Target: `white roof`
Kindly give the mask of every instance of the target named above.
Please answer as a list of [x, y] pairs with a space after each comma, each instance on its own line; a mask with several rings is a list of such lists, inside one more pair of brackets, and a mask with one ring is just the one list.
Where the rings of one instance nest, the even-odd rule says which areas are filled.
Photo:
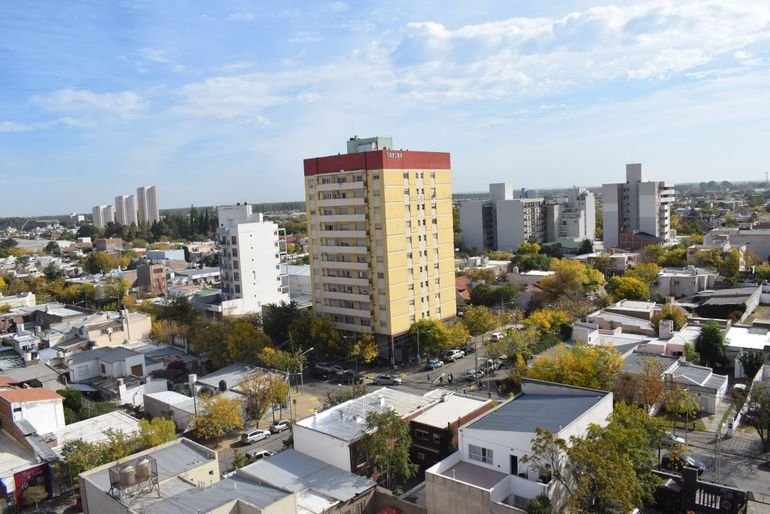
[[13, 485], [13, 475], [17, 472], [37, 464], [37, 460], [33, 453], [24, 448], [8, 435], [4, 431], [0, 431], [0, 477], [7, 486]]
[[726, 334], [726, 345], [729, 347], [744, 349], [749, 349], [762, 350], [765, 346], [770, 345], [770, 339], [768, 333], [756, 332], [752, 333], [752, 329], [748, 327], [738, 327], [734, 326], [729, 328]]
[[106, 429], [121, 430], [125, 435], [130, 435], [139, 431], [139, 420], [120, 411], [114, 411], [105, 414], [67, 425], [54, 433], [57, 439], [57, 446], [52, 449], [61, 457], [61, 452], [65, 443], [72, 440], [81, 439], [89, 443], [95, 443], [107, 441]]
[[445, 428], [449, 422], [455, 421], [460, 417], [464, 417], [478, 409], [490, 400], [485, 401], [456, 395], [451, 395], [441, 402], [428, 409], [413, 419], [414, 422], [438, 428]]

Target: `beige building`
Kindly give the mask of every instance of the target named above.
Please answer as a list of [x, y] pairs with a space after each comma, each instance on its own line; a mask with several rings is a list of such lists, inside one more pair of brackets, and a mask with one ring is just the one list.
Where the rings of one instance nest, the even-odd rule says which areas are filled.
[[407, 331], [413, 322], [420, 319], [447, 319], [455, 316], [454, 261], [450, 158], [448, 153], [393, 150], [390, 138], [352, 139], [348, 143], [348, 153], [333, 156], [305, 159], [304, 168], [309, 235], [308, 251], [311, 257], [312, 303], [316, 314], [331, 316], [342, 331], [373, 333], [383, 353], [385, 348], [391, 362], [407, 361], [404, 344], [408, 339]]
[[156, 186], [142, 186], [137, 189], [136, 199], [137, 201], [137, 218], [139, 223], [146, 223], [150, 225], [156, 222], [160, 221], [159, 207], [157, 195], [157, 190]]
[[136, 201], [135, 195], [123, 195], [115, 197], [115, 223], [127, 226], [138, 225]]

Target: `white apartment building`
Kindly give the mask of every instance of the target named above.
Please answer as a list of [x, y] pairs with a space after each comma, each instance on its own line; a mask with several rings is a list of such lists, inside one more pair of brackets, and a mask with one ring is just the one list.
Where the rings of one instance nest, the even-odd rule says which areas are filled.
[[156, 186], [142, 186], [137, 189], [136, 200], [137, 198], [137, 217], [139, 223], [146, 223], [150, 225], [160, 220], [159, 209], [159, 205], [157, 195], [157, 190]]
[[127, 226], [134, 225], [138, 225], [136, 202], [136, 197], [133, 195], [123, 195], [115, 197], [115, 222], [119, 224]]
[[575, 187], [565, 195], [546, 201], [530, 191], [522, 191], [515, 199], [512, 185], [504, 183], [489, 184], [490, 197], [488, 201], [473, 200], [461, 202], [460, 211], [463, 245], [480, 250], [515, 250], [519, 244], [526, 241], [547, 242], [563, 240], [581, 241], [595, 238], [595, 199], [593, 193], [584, 188]]
[[288, 282], [281, 260], [285, 253], [285, 238], [282, 230], [274, 223], [263, 219], [262, 213], [253, 213], [251, 205], [245, 203], [218, 207], [219, 227], [216, 231], [220, 246], [220, 266], [223, 297], [222, 310], [223, 315], [241, 315], [249, 313], [261, 313], [264, 305], [289, 301]]
[[595, 227], [596, 223], [594, 194], [585, 188], [572, 187], [565, 195], [548, 201], [546, 209], [546, 241], [570, 240], [575, 241], [581, 241], [587, 239], [593, 241], [595, 237]]
[[92, 217], [93, 225], [97, 228], [103, 228], [107, 226], [107, 224], [114, 222], [114, 214], [112, 206], [108, 205], [100, 205], [92, 208]]
[[628, 246], [631, 244], [628, 238], [637, 233], [642, 233], [652, 237], [661, 242], [670, 241], [675, 235], [670, 223], [670, 207], [675, 197], [673, 186], [665, 182], [647, 180], [644, 174], [640, 163], [626, 164], [626, 182], [617, 184], [603, 184], [602, 189], [603, 219], [603, 239], [605, 249]]

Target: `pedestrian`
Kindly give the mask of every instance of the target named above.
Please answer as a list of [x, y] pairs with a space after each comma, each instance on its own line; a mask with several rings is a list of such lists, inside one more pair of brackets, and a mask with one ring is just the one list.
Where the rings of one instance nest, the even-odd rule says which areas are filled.
[[439, 378], [440, 384], [443, 385], [443, 376], [442, 374]]
[[453, 375], [454, 374], [450, 373], [448, 379], [449, 384], [453, 384]]
[[427, 379], [430, 384], [431, 382], [431, 377], [429, 372], [427, 375]]

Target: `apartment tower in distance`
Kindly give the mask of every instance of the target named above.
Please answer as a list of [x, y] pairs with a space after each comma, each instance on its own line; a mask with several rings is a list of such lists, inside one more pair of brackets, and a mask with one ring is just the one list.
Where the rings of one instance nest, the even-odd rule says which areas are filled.
[[220, 247], [220, 264], [223, 300], [221, 305], [223, 315], [241, 315], [251, 313], [261, 313], [264, 305], [289, 302], [288, 287], [288, 277], [281, 262], [285, 254], [286, 246], [284, 232], [274, 223], [263, 219], [262, 213], [253, 213], [251, 205], [245, 203], [218, 207], [218, 223], [217, 236]]
[[93, 225], [97, 228], [103, 228], [107, 226], [107, 224], [114, 222], [114, 214], [112, 206], [106, 205], [100, 205], [92, 208], [92, 219]]
[[115, 223], [127, 226], [138, 225], [136, 203], [136, 199], [134, 195], [123, 195], [115, 197]]
[[644, 175], [640, 163], [626, 164], [626, 182], [618, 184], [604, 184], [602, 188], [603, 222], [603, 240], [605, 249], [617, 247], [633, 250], [637, 250], [650, 243], [664, 243], [674, 238], [676, 233], [671, 229], [670, 207], [675, 197], [673, 186], [664, 182], [648, 181]]
[[454, 259], [450, 159], [449, 153], [395, 150], [389, 137], [360, 138], [354, 137], [347, 142], [347, 154], [305, 159], [304, 167], [311, 264], [313, 308], [317, 315], [327, 315], [334, 319], [338, 328], [350, 334], [369, 332], [373, 334], [383, 356], [387, 355], [392, 363], [401, 362], [414, 355], [406, 355], [409, 328], [416, 319], [446, 319], [455, 317]]
[[157, 195], [157, 190], [156, 186], [142, 186], [137, 189], [136, 200], [137, 198], [137, 218], [139, 223], [146, 223], [150, 225], [160, 220], [159, 209], [159, 205]]

